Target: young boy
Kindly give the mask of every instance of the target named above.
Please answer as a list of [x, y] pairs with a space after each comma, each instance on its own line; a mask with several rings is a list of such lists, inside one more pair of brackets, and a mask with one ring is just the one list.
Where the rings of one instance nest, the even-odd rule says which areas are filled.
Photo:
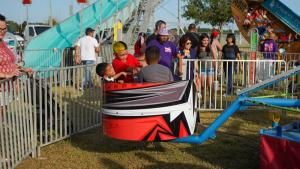
[[148, 65], [148, 66], [145, 67], [141, 69], [139, 76], [139, 81], [142, 82], [169, 82], [173, 81], [173, 76], [171, 72], [168, 67], [158, 64], [160, 57], [160, 50], [158, 47], [154, 46], [147, 48], [145, 53], [146, 61]]
[[[120, 77], [123, 75], [125, 78], [127, 75], [127, 73], [125, 72], [121, 72], [117, 74], [115, 72], [111, 64], [107, 63], [103, 62], [105, 63], [99, 63], [96, 67], [96, 72], [98, 76], [103, 77], [103, 78], [105, 82], [114, 82]], [[118, 80], [119, 83], [121, 83], [124, 81]]]
[[142, 67], [141, 63], [132, 55], [128, 53], [127, 46], [124, 42], [120, 41], [119, 41], [113, 44], [113, 49], [115, 57], [115, 58], [112, 63], [114, 69], [117, 74], [121, 72], [129, 72], [128, 76], [124, 77], [120, 77], [120, 80], [124, 80], [125, 83], [129, 83], [134, 82], [134, 80], [133, 76], [137, 74], [139, 71], [139, 67]]

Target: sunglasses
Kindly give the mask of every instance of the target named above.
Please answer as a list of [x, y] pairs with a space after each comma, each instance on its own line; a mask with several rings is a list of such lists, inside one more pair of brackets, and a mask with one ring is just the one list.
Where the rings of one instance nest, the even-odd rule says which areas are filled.
[[191, 45], [193, 43], [189, 42], [187, 43], [185, 44], [187, 45]]

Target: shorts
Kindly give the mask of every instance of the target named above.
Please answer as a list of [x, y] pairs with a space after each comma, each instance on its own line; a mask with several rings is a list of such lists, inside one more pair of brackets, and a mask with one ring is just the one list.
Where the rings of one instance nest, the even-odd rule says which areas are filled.
[[201, 69], [201, 76], [213, 76], [214, 74], [214, 68], [208, 68], [204, 69]]

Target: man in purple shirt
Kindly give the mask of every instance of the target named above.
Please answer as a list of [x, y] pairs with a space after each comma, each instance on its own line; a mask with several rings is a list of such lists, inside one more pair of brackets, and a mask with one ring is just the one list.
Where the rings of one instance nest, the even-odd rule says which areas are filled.
[[263, 52], [264, 59], [269, 59], [274, 60], [278, 59], [276, 57], [278, 51], [278, 47], [276, 41], [275, 43], [275, 39], [274, 41], [276, 35], [271, 33], [270, 38], [265, 39], [261, 47], [261, 52]]
[[158, 32], [158, 38], [151, 41], [150, 42], [147, 46], [147, 48], [153, 46], [155, 46], [159, 48], [160, 50], [160, 57], [159, 64], [163, 65], [167, 67], [173, 72], [173, 65], [174, 61], [177, 56], [178, 51], [175, 45], [170, 41], [169, 40], [169, 35], [170, 35], [167, 29], [165, 27]]
[[[276, 36], [275, 34], [271, 34], [270, 37], [265, 39], [261, 47], [261, 52], [263, 52], [263, 55], [264, 59], [269, 60], [277, 60], [277, 56], [278, 48], [277, 44], [274, 39], [276, 38]], [[257, 76], [258, 80], [262, 80], [262, 81], [270, 78], [274, 75], [276, 71], [275, 62], [259, 62], [257, 66]]]

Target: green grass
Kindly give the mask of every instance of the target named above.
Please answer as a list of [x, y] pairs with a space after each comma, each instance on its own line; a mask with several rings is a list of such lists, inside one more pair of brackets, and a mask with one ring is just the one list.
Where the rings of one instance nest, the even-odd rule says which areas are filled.
[[[192, 169], [211, 168], [215, 169], [222, 168], [226, 169], [249, 168], [259, 168], [259, 129], [264, 128], [268, 128], [271, 124], [270, 115], [274, 111], [270, 110], [269, 112], [257, 111], [247, 111], [237, 113], [232, 117], [218, 130], [216, 139], [208, 141], [201, 145], [191, 144], [160, 142], [155, 143], [137, 142], [120, 141], [108, 138], [101, 133], [99, 128], [90, 130], [84, 133], [74, 136], [69, 139], [41, 148], [42, 156], [38, 159], [28, 158], [17, 167], [17, 169], [58, 169], [62, 168], [77, 169], [125, 169], [129, 168], [154, 169], [158, 168], [167, 169], [175, 168], [178, 169]], [[214, 112], [201, 112], [201, 123], [199, 126], [200, 130], [209, 125], [219, 114]], [[292, 121], [300, 118], [299, 114], [288, 113], [282, 115], [281, 123], [285, 124]]]

